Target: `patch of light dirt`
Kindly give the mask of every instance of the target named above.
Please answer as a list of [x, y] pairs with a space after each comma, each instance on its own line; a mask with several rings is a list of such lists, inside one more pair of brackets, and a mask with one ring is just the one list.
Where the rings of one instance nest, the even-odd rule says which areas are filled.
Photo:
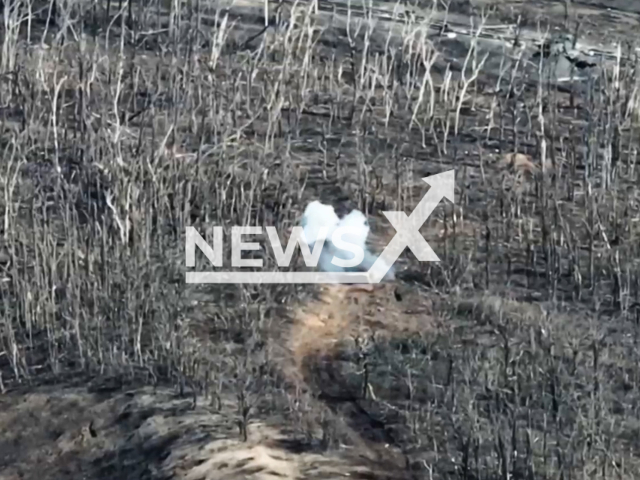
[[[127, 390], [117, 388], [110, 392], [92, 393], [86, 388], [48, 387], [21, 391], [11, 391], [0, 398], [0, 479], [118, 478], [122, 480], [138, 478], [172, 478], [184, 480], [251, 479], [259, 480], [352, 477], [384, 479], [397, 477], [401, 464], [389, 445], [381, 452], [363, 442], [350, 447], [322, 451], [288, 448], [288, 444], [296, 442], [288, 421], [281, 412], [253, 413], [248, 425], [246, 442], [239, 433], [236, 401], [226, 398], [215, 412], [202, 397], [193, 405], [193, 399], [178, 397], [172, 389], [146, 387]], [[272, 341], [281, 345], [291, 354], [281, 362], [282, 370], [290, 381], [306, 384], [313, 373], [305, 367], [315, 359], [336, 353], [356, 337], [385, 337], [428, 331], [432, 324], [429, 304], [416, 293], [409, 293], [410, 302], [397, 302], [393, 293], [395, 285], [379, 285], [373, 293], [346, 286], [323, 287], [318, 298], [298, 308], [288, 328]], [[384, 472], [375, 462], [382, 460], [390, 467]], [[357, 441], [359, 434], [354, 431], [352, 435]]]

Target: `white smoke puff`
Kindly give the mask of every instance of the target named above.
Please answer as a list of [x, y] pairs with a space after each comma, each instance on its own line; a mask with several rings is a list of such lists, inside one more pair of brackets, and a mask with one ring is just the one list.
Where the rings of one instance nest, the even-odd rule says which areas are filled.
[[[378, 257], [369, 250], [366, 243], [370, 230], [368, 223], [364, 214], [358, 210], [354, 210], [340, 220], [332, 206], [323, 204], [318, 201], [313, 201], [306, 208], [301, 222], [303, 229], [302, 239], [312, 250], [314, 244], [322, 238], [322, 228], [326, 231], [324, 243], [319, 259], [318, 266], [321, 271], [332, 272], [369, 271], [375, 263]], [[343, 267], [334, 263], [334, 258], [345, 260], [353, 260], [355, 253], [349, 249], [341, 248], [331, 240], [336, 229], [345, 227], [350, 230], [339, 236], [341, 240], [361, 249], [364, 255], [362, 261], [354, 267]], [[395, 280], [395, 274], [393, 267], [389, 267], [385, 264], [378, 267], [387, 271], [384, 279]]]

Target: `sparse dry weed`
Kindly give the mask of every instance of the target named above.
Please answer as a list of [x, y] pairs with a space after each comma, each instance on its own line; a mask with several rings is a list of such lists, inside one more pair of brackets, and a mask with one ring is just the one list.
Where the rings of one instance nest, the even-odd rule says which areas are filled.
[[[80, 2], [2, 1], [0, 80], [0, 399], [15, 402], [20, 389], [90, 379], [92, 396], [107, 395], [133, 384], [173, 385], [186, 409], [202, 408], [225, 428], [198, 457], [169, 430], [141, 450], [154, 459], [147, 470], [111, 471], [117, 457], [140, 462], [131, 451], [107, 448], [83, 467], [97, 478], [216, 478], [249, 475], [244, 469], [264, 465], [281, 477], [312, 478], [340, 470], [344, 459], [315, 472], [289, 451], [284, 464], [262, 439], [294, 425], [302, 446], [322, 452], [368, 452], [366, 470], [395, 468], [396, 478], [635, 478], [638, 472], [638, 345], [640, 309], [637, 50], [621, 47], [586, 80], [555, 84], [546, 73], [543, 56], [536, 58], [521, 43], [503, 40], [488, 11], [471, 13], [469, 2], [420, 5], [281, 3], [266, 9], [262, 2]], [[340, 211], [358, 207], [373, 219], [378, 233], [388, 228], [381, 211], [411, 211], [428, 188], [420, 179], [448, 168], [456, 169], [456, 206], [438, 209], [423, 230], [442, 262], [422, 265], [408, 252], [400, 260], [399, 283], [371, 295], [330, 288], [323, 292], [296, 285], [184, 285], [184, 231], [189, 224], [204, 232], [213, 225], [272, 225], [286, 233], [311, 198], [334, 202]], [[82, 438], [101, 443], [103, 427], [90, 421], [107, 413], [95, 411], [56, 440], [64, 459], [82, 456]], [[29, 455], [41, 446], [16, 433], [0, 442], [15, 442], [27, 453], [16, 460], [0, 454], [0, 476], [15, 474], [16, 464], [40, 463]], [[194, 461], [187, 469], [163, 471], [155, 453], [175, 451]], [[520, 18], [517, 33], [544, 38], [543, 26], [525, 31]], [[210, 449], [228, 440], [235, 446], [217, 458]], [[266, 269], [275, 268], [271, 252], [259, 251]], [[236, 468], [223, 455], [247, 463]], [[461, 14], [470, 24], [455, 26]]]

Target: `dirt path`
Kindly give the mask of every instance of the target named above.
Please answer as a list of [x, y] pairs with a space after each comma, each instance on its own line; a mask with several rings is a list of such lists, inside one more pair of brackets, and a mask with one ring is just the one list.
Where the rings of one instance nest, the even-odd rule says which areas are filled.
[[[336, 412], [334, 419], [342, 435], [350, 439], [351, 447], [316, 451], [303, 449], [282, 413], [255, 413], [250, 421], [245, 442], [238, 433], [237, 402], [232, 398], [223, 398], [217, 410], [200, 397], [195, 405], [190, 399], [177, 396], [171, 388], [134, 388], [127, 390], [117, 384], [112, 391], [91, 392], [85, 387], [47, 387], [12, 391], [0, 397], [0, 480], [86, 478], [217, 480], [244, 479], [260, 480], [330, 478], [341, 477], [387, 479], [405, 478], [403, 457], [395, 446], [368, 440], [349, 422], [354, 419]], [[328, 398], [328, 392], [341, 392], [341, 372], [333, 369], [334, 360], [342, 355], [357, 354], [356, 338], [363, 352], [371, 340], [428, 331], [432, 327], [428, 304], [417, 292], [405, 294], [406, 302], [398, 302], [394, 293], [395, 285], [382, 285], [373, 293], [336, 285], [322, 288], [318, 299], [300, 307], [282, 336], [276, 336], [270, 340], [287, 353], [280, 356], [280, 368], [290, 383], [310, 392], [319, 407], [333, 407], [336, 400]], [[345, 401], [359, 416], [366, 415], [355, 397]], [[324, 383], [327, 373], [336, 376], [332, 385]], [[366, 394], [376, 396], [370, 388]]]
[[[575, 48], [600, 61], [615, 61], [619, 42], [634, 41], [636, 28], [640, 27], [640, 7], [631, 1], [602, 2], [594, 0], [571, 1], [566, 11], [566, 2], [548, 0], [523, 2], [519, 0], [474, 0], [470, 2], [471, 7], [458, 5], [466, 2], [452, 2], [448, 12], [440, 7], [436, 10], [431, 9], [431, 2], [407, 2], [377, 1], [365, 8], [362, 2], [351, 2], [344, 0], [320, 1], [315, 19], [321, 27], [340, 28], [346, 26], [349, 16], [353, 24], [371, 21], [375, 23], [375, 35], [386, 40], [387, 35], [399, 36], [408, 20], [428, 30], [430, 36], [440, 37], [446, 24], [447, 32], [455, 35], [455, 41], [450, 42], [452, 50], [446, 60], [450, 61], [460, 57], [460, 53], [466, 54], [475, 36], [479, 39], [480, 48], [501, 56], [518, 38], [530, 53], [534, 52], [546, 34], [573, 33], [579, 24], [578, 39]], [[257, 0], [219, 0], [217, 4], [236, 14], [250, 16], [253, 20], [264, 15], [264, 2]], [[478, 36], [477, 28], [483, 21], [484, 27]], [[271, 15], [276, 9], [276, 2], [270, 6]], [[298, 8], [307, 10], [307, 4], [299, 4]], [[484, 21], [481, 16], [483, 10], [487, 13]]]

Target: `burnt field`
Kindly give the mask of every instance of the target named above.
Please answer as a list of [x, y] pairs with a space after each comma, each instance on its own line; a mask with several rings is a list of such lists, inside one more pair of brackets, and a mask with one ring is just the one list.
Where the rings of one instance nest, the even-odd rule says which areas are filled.
[[[636, 3], [612, 2], [607, 10], [597, 2], [504, 2], [452, 0], [448, 3], [270, 3], [267, 28], [261, 2], [135, 1], [30, 3], [4, 0], [0, 55], [0, 479], [272, 479], [276, 478], [445, 479], [632, 479], [640, 477], [640, 197], [637, 165], [640, 128], [640, 78], [634, 37], [640, 22]], [[185, 226], [275, 225], [285, 238], [311, 199], [331, 203], [341, 215], [356, 207], [369, 216], [378, 252], [395, 233], [382, 211], [411, 211], [429, 188], [421, 178], [455, 169], [455, 204], [443, 201], [421, 230], [442, 262], [422, 263], [406, 250], [397, 263], [398, 279], [371, 294], [315, 285], [186, 285]], [[276, 270], [273, 251], [258, 252], [268, 270]]]

